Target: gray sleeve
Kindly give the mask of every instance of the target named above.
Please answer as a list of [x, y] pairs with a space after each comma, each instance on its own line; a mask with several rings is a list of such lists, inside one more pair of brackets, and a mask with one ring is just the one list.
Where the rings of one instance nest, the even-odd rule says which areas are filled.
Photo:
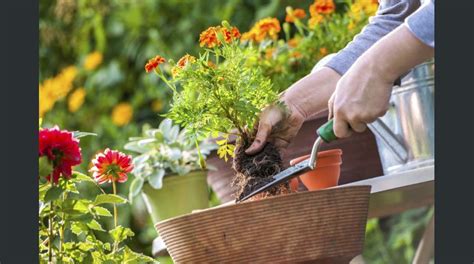
[[361, 55], [377, 41], [400, 25], [404, 23], [404, 20], [420, 6], [420, 0], [381, 0], [376, 15], [369, 19], [369, 23], [359, 34], [355, 36], [353, 40], [347, 44], [345, 48], [339, 51], [325, 66], [329, 67], [342, 75], [346, 72], [357, 59]]
[[434, 19], [435, 5], [434, 0], [426, 2], [416, 11], [407, 18], [405, 22], [409, 30], [421, 41], [427, 45], [434, 48], [435, 44], [434, 35]]

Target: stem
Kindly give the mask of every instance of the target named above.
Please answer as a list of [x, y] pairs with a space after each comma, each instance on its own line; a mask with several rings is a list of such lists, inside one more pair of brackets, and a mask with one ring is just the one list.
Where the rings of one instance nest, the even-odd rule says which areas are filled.
[[[63, 223], [60, 227], [60, 237], [59, 252], [61, 255], [62, 251], [62, 247], [64, 243], [64, 222], [65, 216], [64, 218], [64, 213], [62, 213], [61, 219], [63, 222]], [[63, 192], [62, 195], [62, 201], [63, 203], [66, 199], [66, 193]]]
[[[48, 239], [49, 239], [48, 246], [48, 263], [52, 263], [52, 252], [53, 234], [53, 221], [52, 217], [53, 211], [53, 202], [51, 199], [50, 204], [50, 210], [48, 222], [49, 226]], [[53, 188], [54, 187], [53, 178], [51, 174], [50, 178], [51, 188]]]
[[158, 66], [158, 70], [155, 69], [155, 73], [159, 76], [161, 80], [163, 80], [168, 87], [175, 93], [177, 93], [176, 87], [175, 86], [170, 84], [169, 81], [158, 71], [160, 70]]
[[[114, 228], [118, 227], [117, 226], [118, 218], [118, 213], [116, 204], [114, 202], [113, 206], [114, 210]], [[115, 195], [117, 194], [116, 189], [116, 184], [114, 180], [112, 182], [113, 190], [113, 194]], [[113, 251], [115, 252], [116, 251], [118, 246], [117, 242], [114, 242], [114, 247]]]

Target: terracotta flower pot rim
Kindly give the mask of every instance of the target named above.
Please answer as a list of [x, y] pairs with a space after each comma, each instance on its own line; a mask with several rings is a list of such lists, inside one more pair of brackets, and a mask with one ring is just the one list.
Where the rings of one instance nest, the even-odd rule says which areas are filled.
[[[341, 156], [342, 154], [342, 150], [340, 149], [330, 149], [332, 150], [327, 150], [318, 152], [317, 155], [317, 160], [327, 159], [331, 157], [337, 156]], [[340, 160], [336, 162], [324, 162], [324, 164], [320, 163], [317, 166], [317, 168], [321, 168], [331, 166], [340, 165], [342, 164], [342, 160]], [[302, 159], [295, 164], [299, 163], [309, 158], [310, 154], [308, 154], [296, 158], [291, 160], [290, 163], [295, 160]]]

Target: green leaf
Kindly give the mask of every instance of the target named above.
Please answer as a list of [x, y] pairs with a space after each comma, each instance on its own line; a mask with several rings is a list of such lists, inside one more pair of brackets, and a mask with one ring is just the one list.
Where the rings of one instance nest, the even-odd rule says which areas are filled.
[[51, 201], [56, 200], [60, 197], [63, 191], [63, 189], [59, 186], [53, 186], [47, 191], [44, 198], [44, 202], [47, 203]]
[[91, 229], [99, 231], [105, 231], [97, 220], [94, 219], [92, 220], [88, 223], [87, 222], [87, 226]]
[[149, 176], [148, 180], [151, 186], [155, 189], [161, 189], [162, 187], [162, 181], [165, 174], [165, 170], [163, 169], [157, 169]]
[[97, 134], [96, 133], [86, 132], [74, 131], [73, 134], [74, 137], [77, 138], [81, 138], [87, 136], [97, 136]]
[[134, 197], [140, 193], [144, 183], [144, 180], [141, 178], [136, 177], [132, 182], [130, 186], [129, 195], [131, 197], [128, 199], [132, 200], [131, 198]]
[[151, 263], [155, 263], [155, 261], [153, 258], [134, 252], [130, 249], [127, 247], [125, 247], [124, 250], [124, 257], [123, 262], [127, 264], [132, 264]]
[[115, 228], [109, 231], [109, 233], [112, 237], [115, 242], [119, 243], [125, 240], [130, 237], [132, 237], [135, 235], [133, 231], [131, 229], [123, 227], [123, 226], [120, 225]]
[[128, 201], [124, 198], [120, 196], [112, 194], [101, 194], [97, 196], [94, 202], [94, 205], [98, 205], [107, 203], [110, 204], [122, 204], [127, 202]]
[[40, 177], [44, 177], [49, 175], [52, 173], [53, 169], [53, 167], [49, 160], [47, 156], [44, 156], [39, 158], [39, 175]]
[[87, 175], [77, 171], [73, 171], [72, 177], [77, 180], [82, 181], [93, 182], [95, 183], [94, 179], [91, 177]]
[[88, 228], [86, 224], [79, 222], [72, 222], [71, 227], [71, 231], [78, 236], [83, 233], [87, 233], [88, 232]]
[[107, 209], [103, 207], [98, 206], [94, 206], [93, 209], [96, 215], [102, 216], [106, 216], [109, 217], [113, 216], [108, 209]]

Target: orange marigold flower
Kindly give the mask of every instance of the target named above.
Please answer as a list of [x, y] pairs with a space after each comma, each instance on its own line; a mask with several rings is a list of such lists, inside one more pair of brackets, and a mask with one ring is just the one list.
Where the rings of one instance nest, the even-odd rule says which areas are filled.
[[236, 39], [238, 39], [241, 35], [239, 31], [236, 27], [232, 27], [230, 31], [225, 28], [222, 29], [224, 36], [226, 42], [229, 43], [233, 40]]
[[178, 60], [177, 65], [178, 67], [183, 68], [189, 63], [192, 63], [196, 61], [196, 58], [194, 56], [187, 54]]
[[215, 69], [217, 67], [216, 64], [211, 61], [207, 61], [209, 62], [207, 63], [209, 67]]
[[327, 15], [333, 13], [335, 10], [335, 5], [333, 0], [315, 0], [315, 1], [309, 8], [311, 16], [312, 17], [317, 16], [315, 15], [320, 14]]
[[324, 47], [321, 47], [319, 50], [319, 52], [322, 57], [328, 54], [328, 49]]
[[302, 54], [298, 51], [293, 51], [290, 55], [291, 57], [296, 58], [301, 58], [302, 56]]
[[199, 38], [200, 45], [201, 47], [205, 45], [209, 48], [212, 48], [218, 45], [219, 43], [218, 39], [217, 38], [217, 27], [210, 27], [204, 31], [200, 34], [200, 40]]
[[317, 28], [315, 27], [324, 21], [324, 16], [320, 15], [321, 14], [316, 14], [316, 15], [310, 18], [308, 22], [308, 26], [312, 29]]
[[276, 50], [276, 48], [272, 47], [273, 48], [269, 48], [265, 50], [265, 58], [268, 59], [272, 59], [273, 56]]
[[293, 10], [289, 9], [290, 11], [289, 13], [287, 9], [287, 14], [285, 20], [286, 22], [290, 23], [294, 23], [295, 19], [301, 19], [305, 17], [306, 17], [306, 13], [304, 9], [296, 8], [298, 9]]
[[226, 43], [231, 43], [233, 39], [237, 39], [240, 37], [240, 33], [238, 29], [236, 27], [232, 27], [229, 31], [227, 28], [223, 28], [219, 26], [215, 26], [217, 27], [210, 27], [201, 33], [199, 42], [201, 47], [203, 46], [207, 46], [208, 48], [212, 48], [221, 44], [221, 42], [216, 35], [220, 32], [223, 36]]
[[145, 68], [146, 72], [148, 73], [153, 70], [157, 68], [159, 64], [166, 62], [166, 60], [162, 57], [158, 55], [157, 56], [151, 59], [146, 63]]
[[263, 40], [268, 37], [273, 39], [277, 39], [278, 34], [281, 30], [280, 24], [277, 18], [264, 18], [256, 23], [254, 27], [255, 33], [255, 39], [257, 42], [261, 42]]
[[295, 37], [289, 40], [288, 41], [288, 46], [292, 48], [293, 48], [297, 47], [301, 39], [299, 37]]

